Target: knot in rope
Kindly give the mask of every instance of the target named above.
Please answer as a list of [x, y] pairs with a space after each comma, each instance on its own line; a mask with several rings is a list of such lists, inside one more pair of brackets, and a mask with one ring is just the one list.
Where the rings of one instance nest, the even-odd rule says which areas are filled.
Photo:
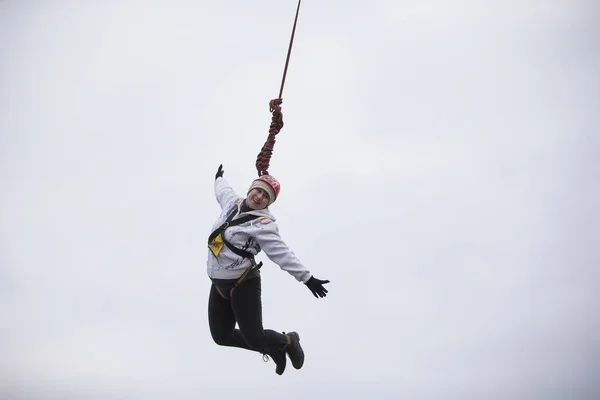
[[280, 131], [284, 125], [283, 120], [283, 116], [281, 110], [282, 98], [274, 99], [269, 102], [269, 109], [272, 114], [272, 120], [270, 125], [269, 134], [266, 141], [257, 157], [256, 164], [257, 171], [259, 176], [266, 175], [268, 174], [268, 170], [275, 143], [275, 137]]

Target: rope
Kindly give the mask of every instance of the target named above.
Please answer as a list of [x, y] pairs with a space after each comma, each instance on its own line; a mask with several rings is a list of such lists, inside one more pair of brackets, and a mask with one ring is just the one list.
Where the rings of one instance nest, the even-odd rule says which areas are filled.
[[267, 139], [257, 157], [256, 162], [256, 166], [259, 177], [268, 174], [268, 170], [275, 143], [275, 137], [280, 131], [284, 125], [282, 111], [281, 113], [282, 95], [286, 76], [296, 27], [301, 1], [299, 0], [297, 8], [292, 31], [289, 44], [284, 71], [280, 88], [278, 99], [272, 99], [269, 103], [269, 109], [272, 114], [272, 118]]
[[287, 54], [282, 81], [278, 98], [281, 99], [282, 97], [283, 89], [288, 67], [294, 36], [298, 17], [301, 1], [302, 0], [299, 0], [294, 21], [293, 27], [290, 39], [290, 41]]
[[272, 114], [272, 120], [270, 125], [269, 134], [266, 141], [257, 157], [256, 166], [259, 176], [267, 175], [270, 161], [275, 143], [276, 138], [275, 137], [280, 131], [284, 124], [280, 105], [281, 105], [283, 99], [272, 99], [269, 104], [270, 111]]

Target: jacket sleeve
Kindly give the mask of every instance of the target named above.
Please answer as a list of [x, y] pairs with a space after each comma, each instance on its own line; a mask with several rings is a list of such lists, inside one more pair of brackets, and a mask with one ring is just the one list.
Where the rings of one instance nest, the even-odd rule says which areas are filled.
[[277, 225], [271, 221], [262, 228], [260, 233], [255, 237], [258, 243], [269, 259], [278, 265], [282, 270], [286, 271], [300, 282], [306, 283], [311, 276], [310, 272], [300, 261], [281, 238]]
[[229, 204], [234, 201], [239, 197], [231, 187], [227, 181], [224, 177], [218, 177], [215, 181], [214, 186], [216, 198], [222, 210]]

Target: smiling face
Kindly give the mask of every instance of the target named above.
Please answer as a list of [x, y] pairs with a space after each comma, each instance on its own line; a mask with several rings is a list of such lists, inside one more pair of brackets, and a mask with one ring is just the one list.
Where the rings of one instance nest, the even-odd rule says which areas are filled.
[[259, 210], [260, 209], [264, 209], [269, 203], [269, 196], [266, 191], [260, 188], [254, 188], [247, 194], [247, 203], [250, 208]]

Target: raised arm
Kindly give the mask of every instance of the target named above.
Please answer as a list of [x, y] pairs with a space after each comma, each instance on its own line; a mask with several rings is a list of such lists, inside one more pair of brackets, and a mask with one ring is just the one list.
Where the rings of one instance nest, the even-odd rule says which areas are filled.
[[216, 174], [215, 177], [214, 187], [216, 199], [222, 210], [229, 204], [238, 198], [238, 196], [223, 176], [224, 172], [221, 165], [220, 165]]

